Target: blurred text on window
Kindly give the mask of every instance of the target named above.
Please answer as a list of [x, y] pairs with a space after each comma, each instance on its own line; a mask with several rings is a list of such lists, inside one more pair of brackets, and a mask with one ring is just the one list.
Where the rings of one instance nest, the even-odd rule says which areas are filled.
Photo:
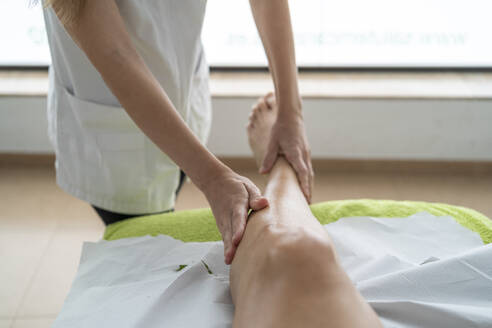
[[[346, 0], [341, 1], [325, 0], [290, 0], [291, 14], [294, 26], [298, 66], [318, 67], [492, 67], [492, 21], [489, 16], [492, 11], [492, 0]], [[266, 66], [266, 59], [252, 17], [247, 0], [209, 0], [202, 36], [210, 66], [230, 66], [235, 67]], [[0, 5], [0, 66], [49, 66], [50, 59], [40, 5], [30, 8], [28, 0], [1, 0]]]

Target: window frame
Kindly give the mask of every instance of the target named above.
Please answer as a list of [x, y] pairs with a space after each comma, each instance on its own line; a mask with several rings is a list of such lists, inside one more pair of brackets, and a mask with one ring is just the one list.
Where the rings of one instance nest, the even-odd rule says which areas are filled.
[[[361, 66], [302, 66], [302, 65], [297, 67], [300, 73], [307, 72], [311, 73], [340, 72], [416, 72], [414, 73], [423, 72], [492, 72], [492, 66], [413, 66], [369, 66], [365, 67]], [[210, 72], [219, 72], [236, 73], [247, 72], [268, 72], [269, 70], [267, 66], [252, 66], [244, 65], [231, 66], [209, 65]], [[48, 71], [49, 65], [0, 65], [0, 71]]]

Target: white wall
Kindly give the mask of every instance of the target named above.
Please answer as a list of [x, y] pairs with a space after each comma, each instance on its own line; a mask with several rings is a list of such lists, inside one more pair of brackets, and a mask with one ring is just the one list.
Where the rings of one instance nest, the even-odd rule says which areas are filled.
[[[310, 99], [304, 101], [306, 127], [314, 158], [411, 159], [492, 161], [492, 100], [469, 100], [449, 99], [443, 100], [413, 99]], [[42, 97], [0, 97], [0, 152], [43, 153], [53, 152], [46, 134], [46, 100]], [[215, 153], [222, 156], [250, 156], [244, 127], [254, 98], [213, 98], [214, 119], [208, 147]]]
[[[492, 160], [492, 101], [449, 100], [361, 99], [308, 99], [304, 101], [305, 123], [312, 150], [313, 157], [326, 158], [364, 158], [383, 159]], [[240, 156], [249, 153], [243, 127], [246, 122], [252, 99], [215, 99], [214, 131], [210, 139], [210, 148], [218, 154]]]

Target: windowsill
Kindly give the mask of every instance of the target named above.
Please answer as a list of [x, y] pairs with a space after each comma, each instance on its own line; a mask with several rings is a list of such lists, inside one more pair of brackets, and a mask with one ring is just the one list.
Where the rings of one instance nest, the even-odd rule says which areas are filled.
[[[492, 72], [301, 72], [299, 76], [300, 91], [304, 98], [367, 98], [400, 99], [404, 98], [415, 99], [492, 99]], [[210, 87], [213, 97], [229, 98], [240, 97], [257, 97], [274, 89], [269, 74], [260, 72], [211, 72]], [[48, 88], [48, 81], [47, 72], [33, 71], [2, 71], [0, 75], [0, 96], [11, 96], [42, 97], [46, 96]]]

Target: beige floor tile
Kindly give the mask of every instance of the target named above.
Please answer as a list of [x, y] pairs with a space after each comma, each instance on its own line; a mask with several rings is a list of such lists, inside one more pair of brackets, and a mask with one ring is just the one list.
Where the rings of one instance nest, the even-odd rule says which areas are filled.
[[0, 172], [0, 198], [4, 204], [9, 204], [12, 206], [3, 206], [2, 211], [2, 215], [6, 216], [11, 215], [18, 215], [29, 216], [38, 215], [44, 211], [43, 202], [46, 195], [52, 195], [54, 190], [53, 175], [51, 168], [43, 166], [16, 166], [14, 167], [1, 167]]
[[22, 318], [24, 317], [14, 319], [13, 323], [11, 327], [12, 328], [47, 328], [51, 327], [56, 318], [55, 316], [51, 316], [47, 317], [27, 318]]
[[46, 316], [58, 314], [68, 293], [76, 273], [81, 253], [82, 245], [84, 241], [97, 241], [101, 239], [103, 233], [98, 229], [88, 229], [60, 228], [56, 232], [47, 249], [44, 255], [36, 273], [22, 301], [16, 316]]
[[50, 240], [54, 233], [55, 225], [36, 224], [35, 218], [18, 217], [16, 218], [2, 216], [0, 219], [0, 257], [2, 261], [0, 268], [0, 305], [0, 316], [14, 316], [27, 289], [40, 263], [43, 253], [47, 248]]
[[89, 204], [67, 194], [65, 194], [64, 200], [55, 200], [51, 202], [51, 213], [44, 215], [47, 215], [58, 218], [58, 226], [63, 228], [84, 229], [91, 229], [103, 231], [104, 229], [104, 224], [95, 211]]
[[15, 217], [19, 216], [28, 217], [35, 217], [41, 222], [50, 221], [54, 221], [62, 226], [72, 226], [76, 228], [98, 228], [102, 229], [103, 225], [94, 210], [87, 203], [76, 198], [68, 194], [58, 187], [55, 180], [55, 175], [54, 168], [48, 165], [42, 165], [38, 166], [30, 165], [19, 165], [15, 166], [0, 166], [0, 198], [2, 203], [9, 206], [2, 206], [2, 216], [8, 216]]

